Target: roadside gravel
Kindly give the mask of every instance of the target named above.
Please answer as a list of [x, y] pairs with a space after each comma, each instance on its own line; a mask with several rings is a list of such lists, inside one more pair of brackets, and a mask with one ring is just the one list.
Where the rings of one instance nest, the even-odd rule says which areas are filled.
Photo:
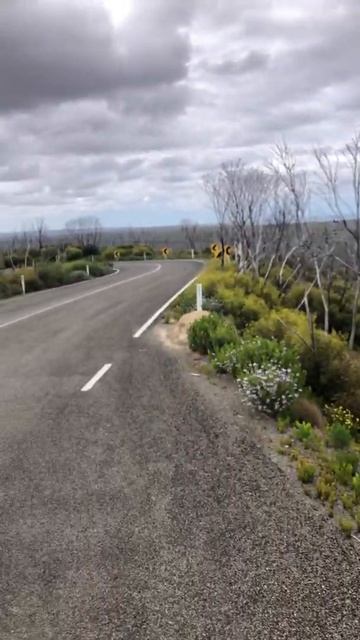
[[355, 543], [345, 540], [332, 521], [306, 498], [297, 483], [276, 464], [259, 433], [262, 418], [256, 418], [234, 393], [234, 389], [203, 376], [192, 376], [198, 369], [189, 356], [168, 352], [166, 363], [168, 374], [163, 377], [163, 387], [166, 397], [173, 396], [172, 414], [177, 413], [178, 420], [170, 420], [169, 431], [177, 430], [173, 448], [177, 452], [166, 511], [169, 533], [178, 550], [176, 563], [169, 563], [170, 574], [161, 570], [153, 582], [159, 585], [166, 574], [166, 582], [162, 587], [165, 610], [173, 610], [176, 601], [183, 630], [171, 633], [164, 618], [161, 638], [272, 639], [290, 640], [337, 639], [358, 640], [360, 636], [360, 555]]

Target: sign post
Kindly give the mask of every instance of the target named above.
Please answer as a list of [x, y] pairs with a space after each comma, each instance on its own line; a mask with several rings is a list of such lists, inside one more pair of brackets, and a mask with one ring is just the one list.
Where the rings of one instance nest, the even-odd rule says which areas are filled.
[[196, 307], [197, 311], [202, 311], [203, 303], [203, 299], [202, 284], [200, 283], [199, 282], [196, 286]]

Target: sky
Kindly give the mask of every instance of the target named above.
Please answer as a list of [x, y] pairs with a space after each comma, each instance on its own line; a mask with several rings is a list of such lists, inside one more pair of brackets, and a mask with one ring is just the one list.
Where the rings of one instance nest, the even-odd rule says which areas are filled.
[[212, 214], [201, 185], [203, 175], [227, 160], [241, 158], [250, 163], [260, 163], [271, 157], [272, 145], [285, 139], [305, 161], [313, 145], [342, 146], [360, 125], [360, 0], [133, 0], [0, 0], [0, 232], [27, 229], [35, 218], [44, 217], [49, 228], [62, 228], [66, 220], [83, 215], [97, 215], [104, 226], [147, 226], [179, 223], [182, 218], [191, 218], [201, 223], [212, 222]]

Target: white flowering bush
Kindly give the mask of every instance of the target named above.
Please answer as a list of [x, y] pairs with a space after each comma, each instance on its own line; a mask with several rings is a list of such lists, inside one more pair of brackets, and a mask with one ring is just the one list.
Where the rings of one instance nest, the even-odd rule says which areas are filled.
[[266, 413], [272, 415], [276, 415], [287, 409], [300, 394], [302, 390], [302, 371], [297, 367], [285, 367], [277, 362], [270, 361], [265, 365], [259, 363], [255, 363], [248, 366], [242, 373], [238, 380], [241, 391], [244, 393], [249, 404]]

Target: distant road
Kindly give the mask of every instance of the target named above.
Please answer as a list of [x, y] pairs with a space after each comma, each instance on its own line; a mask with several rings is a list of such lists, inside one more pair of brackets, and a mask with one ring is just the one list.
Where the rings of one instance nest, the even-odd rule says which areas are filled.
[[331, 522], [310, 507], [252, 437], [251, 423], [239, 407], [234, 414], [223, 392], [200, 377], [192, 377], [184, 365], [164, 349], [150, 330], [137, 339], [132, 337], [169, 298], [199, 271], [197, 262], [123, 263], [117, 275], [0, 303], [0, 640], [322, 640], [359, 638], [359, 559]]

